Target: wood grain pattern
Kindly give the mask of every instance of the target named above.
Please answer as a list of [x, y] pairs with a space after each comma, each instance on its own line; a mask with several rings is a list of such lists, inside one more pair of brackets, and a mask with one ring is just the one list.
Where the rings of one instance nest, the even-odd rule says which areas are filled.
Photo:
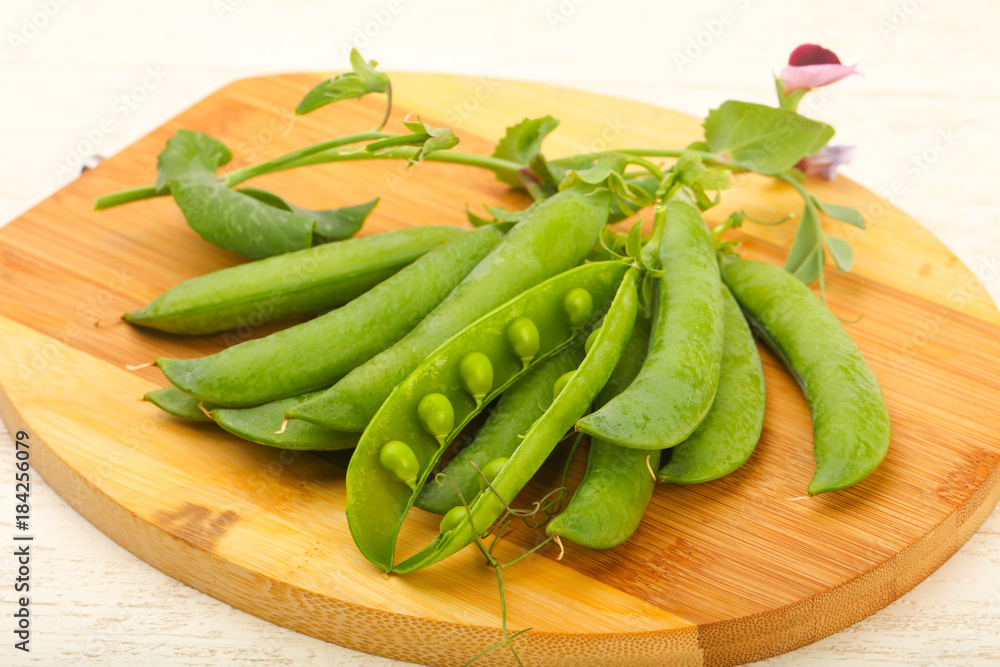
[[[34, 452], [36, 468], [71, 505], [116, 541], [170, 575], [265, 619], [359, 650], [429, 664], [459, 664], [499, 635], [495, 581], [471, 550], [414, 576], [384, 578], [355, 553], [342, 515], [344, 455], [283, 454], [163, 417], [135, 398], [163, 381], [154, 370], [128, 374], [121, 366], [163, 354], [192, 355], [213, 351], [255, 331], [185, 341], [104, 324], [123, 310], [137, 307], [177, 281], [238, 261], [195, 237], [170, 201], [156, 200], [102, 213], [88, 210], [95, 194], [152, 180], [156, 154], [178, 126], [202, 130], [226, 140], [241, 163], [263, 159], [329, 135], [370, 126], [379, 113], [379, 101], [346, 104], [299, 121], [286, 137], [266, 130], [278, 107], [292, 104], [319, 77], [304, 75], [245, 80], [216, 93], [0, 231], [0, 379], [4, 420], [14, 429], [24, 423], [45, 446]], [[971, 274], [918, 224], [842, 178], [815, 188], [825, 200], [855, 204], [868, 214], [870, 231], [852, 236], [858, 258], [852, 276], [828, 274], [829, 284], [845, 291], [864, 281], [856, 295], [829, 294], [832, 308], [847, 319], [864, 314], [850, 329], [884, 386], [894, 425], [893, 446], [882, 469], [853, 490], [799, 501], [812, 470], [808, 414], [793, 381], [765, 354], [769, 409], [761, 446], [744, 468], [723, 480], [694, 487], [660, 487], [637, 535], [622, 547], [601, 553], [572, 546], [563, 562], [547, 549], [507, 571], [509, 626], [536, 628], [518, 643], [531, 664], [734, 664], [779, 653], [826, 636], [880, 609], [923, 579], [967, 539], [997, 501], [1000, 418], [988, 409], [1000, 396], [997, 368], [1000, 315]], [[324, 167], [260, 179], [302, 206], [334, 206], [386, 195], [365, 233], [411, 224], [461, 223], [463, 202], [519, 205], [490, 175], [446, 165], [371, 164]], [[458, 130], [465, 150], [484, 153], [503, 127], [525, 116], [551, 113], [565, 121], [548, 148], [555, 156], [607, 138], [609, 123], [617, 123], [614, 145], [682, 145], [699, 134], [698, 121], [663, 109], [576, 92], [505, 81]], [[482, 82], [462, 77], [395, 75], [399, 115], [415, 109], [433, 124], [475, 93]], [[711, 217], [714, 222], [739, 207], [761, 217], [781, 217], [796, 208], [794, 194], [766, 179], [744, 178]], [[746, 255], [776, 261], [790, 242], [792, 228], [747, 227], [744, 233]], [[436, 519], [418, 512], [403, 538], [403, 549], [414, 550], [435, 532]], [[504, 542], [501, 553], [514, 556], [537, 538], [523, 530]], [[524, 496], [539, 496], [556, 474], [557, 463], [541, 472]], [[486, 664], [508, 664], [510, 655], [497, 653]]]

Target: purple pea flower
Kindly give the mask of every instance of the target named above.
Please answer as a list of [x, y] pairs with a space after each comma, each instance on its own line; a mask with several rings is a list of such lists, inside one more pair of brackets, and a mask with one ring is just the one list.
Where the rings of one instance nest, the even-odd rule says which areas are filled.
[[828, 146], [824, 147], [814, 154], [806, 157], [799, 161], [795, 166], [809, 176], [815, 176], [831, 181], [835, 179], [838, 167], [843, 164], [848, 164], [853, 160], [855, 152], [855, 146]]
[[788, 66], [783, 69], [779, 76], [783, 86], [783, 91], [786, 95], [798, 90], [806, 90], [831, 84], [841, 80], [853, 74], [860, 74], [856, 71], [857, 65], [847, 66], [843, 65], [837, 55], [831, 51], [815, 44], [804, 44], [797, 47], [790, 55]]

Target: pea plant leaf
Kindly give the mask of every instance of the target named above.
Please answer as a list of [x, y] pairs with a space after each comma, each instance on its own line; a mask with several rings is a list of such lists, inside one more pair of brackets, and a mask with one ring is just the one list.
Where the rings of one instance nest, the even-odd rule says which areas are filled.
[[790, 169], [803, 158], [816, 152], [832, 138], [834, 131], [830, 125], [806, 118], [793, 111], [744, 102], [730, 100], [710, 112], [704, 124], [706, 142], [710, 149], [739, 167], [760, 173], [772, 175]]
[[[822, 265], [822, 244], [823, 234], [815, 207], [812, 202], [807, 200], [798, 227], [792, 246], [787, 257], [784, 268], [798, 277], [805, 283], [809, 284], [818, 278]], [[815, 262], [817, 252], [821, 261], [817, 266]]]
[[170, 139], [158, 159], [157, 187], [162, 190], [167, 185], [191, 228], [210, 243], [253, 259], [257, 259], [307, 248], [312, 245], [316, 221], [305, 216], [271, 206], [226, 187], [215, 175], [217, 168], [229, 162], [232, 154], [224, 144], [207, 135], [182, 129]]
[[312, 219], [316, 224], [314, 231], [313, 246], [329, 242], [347, 239], [353, 236], [360, 230], [368, 216], [378, 203], [378, 198], [361, 204], [333, 209], [321, 210], [306, 209], [293, 205], [286, 199], [272, 192], [256, 188], [242, 188], [236, 191], [251, 197], [267, 205]]
[[[649, 201], [653, 201], [659, 185], [659, 180], [649, 174], [637, 177], [626, 177], [626, 182], [631, 192], [635, 193], [638, 189], [644, 192]], [[618, 197], [614, 197], [611, 206], [608, 224], [613, 224], [629, 217], [637, 211], [638, 207], [627, 201], [620, 201]]]
[[348, 99], [358, 99], [370, 93], [386, 93], [389, 89], [389, 79], [386, 74], [376, 71], [377, 61], [365, 61], [356, 48], [351, 50], [350, 59], [353, 71], [340, 74], [323, 81], [308, 92], [296, 108], [295, 114], [304, 115], [330, 104]]
[[457, 136], [451, 129], [434, 127], [426, 124], [417, 115], [416, 120], [405, 119], [402, 123], [411, 133], [372, 142], [364, 146], [367, 152], [375, 154], [383, 154], [393, 149], [405, 146], [416, 146], [420, 149], [409, 158], [410, 164], [418, 162], [435, 151], [449, 149], [458, 144], [459, 140]]
[[820, 211], [829, 216], [861, 229], [866, 229], [866, 224], [862, 215], [857, 209], [847, 206], [824, 202], [814, 195], [812, 199]]
[[628, 162], [628, 156], [620, 153], [611, 153], [601, 157], [591, 165], [586, 167], [568, 170], [565, 177], [558, 187], [561, 191], [585, 183], [591, 185], [603, 184], [613, 174], [622, 175]]
[[826, 244], [838, 268], [842, 272], [849, 272], [853, 264], [853, 252], [852, 248], [848, 242], [838, 237], [830, 236], [826, 236]]
[[[526, 119], [515, 125], [508, 127], [504, 137], [499, 141], [491, 156], [520, 164], [535, 173], [531, 166], [541, 154], [541, 147], [543, 140], [558, 126], [559, 120], [547, 115], [542, 117], [533, 119]], [[510, 185], [517, 186], [521, 185], [518, 179], [508, 174], [498, 174], [497, 179]]]

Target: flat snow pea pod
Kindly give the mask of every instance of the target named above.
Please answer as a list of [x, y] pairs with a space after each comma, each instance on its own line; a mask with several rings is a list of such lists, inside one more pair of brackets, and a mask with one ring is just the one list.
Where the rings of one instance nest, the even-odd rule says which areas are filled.
[[188, 420], [206, 422], [212, 421], [199, 406], [200, 400], [172, 386], [156, 390], [148, 393], [144, 396], [144, 400], [149, 402], [171, 415]]
[[[629, 538], [636, 530], [650, 501], [655, 483], [650, 471], [658, 465], [660, 452], [623, 447], [592, 437], [585, 474], [566, 509], [547, 524], [546, 533], [559, 536], [586, 547], [603, 549], [617, 546]], [[595, 400], [595, 406], [600, 407], [627, 387], [639, 373], [648, 348], [651, 324], [649, 319], [640, 315], [637, 319], [628, 343], [608, 381]]]
[[606, 191], [589, 193], [576, 189], [567, 189], [535, 206], [506, 236], [490, 254], [458, 285], [444, 301], [400, 341], [352, 371], [323, 395], [289, 413], [290, 418], [303, 419], [331, 429], [362, 431], [394, 388], [437, 347], [478, 318], [525, 290], [580, 263], [591, 250], [607, 220], [610, 197]]
[[306, 322], [258, 339], [249, 340], [212, 355], [193, 359], [160, 358], [157, 362], [167, 379], [185, 392], [201, 399], [228, 406], [246, 407], [329, 387], [350, 371], [399, 339], [433, 309], [503, 237], [503, 226], [487, 226], [451, 238], [346, 305]]
[[316, 312], [343, 304], [362, 294], [450, 238], [461, 233], [461, 229], [449, 226], [431, 226], [404, 229], [322, 245], [224, 269], [188, 280], [163, 293], [144, 308], [126, 314], [122, 317], [130, 323], [178, 334], [207, 334], [243, 326], [258, 326], [262, 323], [294, 315]]
[[717, 387], [723, 349], [724, 325], [721, 284], [714, 243], [697, 208], [684, 202], [672, 201], [665, 205], [666, 223], [659, 249], [660, 262], [664, 275], [657, 280], [657, 299], [649, 350], [641, 371], [628, 388], [601, 408], [580, 420], [578, 430], [619, 445], [643, 449], [662, 449], [678, 444], [694, 431], [709, 409]]
[[[557, 378], [577, 367], [584, 356], [579, 345], [569, 345], [556, 354], [541, 362], [504, 392], [472, 442], [456, 454], [442, 470], [455, 484], [467, 500], [471, 500], [479, 491], [480, 474], [469, 464], [474, 462], [481, 470], [489, 462], [501, 457], [509, 457], [521, 442], [521, 438], [553, 401], [553, 386]], [[462, 503], [452, 483], [442, 479], [439, 483], [432, 479], [421, 490], [415, 501], [416, 507], [442, 515]]]
[[356, 434], [333, 431], [302, 422], [288, 422], [280, 433], [286, 410], [294, 404], [310, 397], [315, 394], [306, 394], [302, 396], [287, 398], [251, 408], [230, 408], [216, 407], [210, 411], [211, 418], [223, 429], [242, 438], [256, 443], [285, 449], [308, 450], [335, 450], [350, 449], [356, 446], [358, 438]]
[[890, 442], [890, 424], [888, 412], [879, 384], [854, 342], [835, 316], [804, 284], [782, 268], [762, 262], [744, 260], [734, 262], [723, 269], [725, 281], [744, 310], [751, 324], [795, 377], [807, 398], [812, 419], [816, 470], [807, 490], [810, 495], [842, 489], [860, 481], [873, 471], [884, 458]]
[[727, 288], [723, 288], [725, 312], [725, 344], [718, 388], [711, 407], [700, 425], [684, 442], [669, 450], [669, 461], [659, 470], [658, 481], [686, 484], [706, 482], [719, 478], [736, 470], [750, 457], [760, 438], [765, 410], [765, 382], [760, 357], [751, 331], [737, 303]]
[[[392, 568], [397, 534], [420, 488], [450, 442], [474, 415], [527, 371], [574, 340], [581, 332], [572, 326], [562, 304], [566, 293], [576, 287], [586, 287], [601, 310], [610, 302], [627, 268], [618, 261], [583, 265], [565, 272], [523, 293], [469, 325], [438, 348], [395, 388], [364, 432], [349, 465], [347, 475], [347, 518], [356, 544], [367, 558], [387, 571]], [[490, 359], [494, 370], [494, 387], [480, 405], [464, 388], [460, 376], [460, 361], [471, 351], [481, 352]], [[455, 422], [452, 433], [440, 441], [426, 430], [418, 413], [418, 406], [425, 396], [436, 393], [447, 397], [453, 409]], [[389, 442], [403, 442], [415, 456], [421, 470], [412, 487], [395, 479], [379, 460], [379, 451]], [[504, 334], [509, 323], [522, 317], [531, 319], [538, 327], [540, 348], [526, 370]]]
[[[407, 573], [429, 566], [455, 553], [473, 541], [476, 532], [486, 531], [505, 510], [506, 504], [510, 503], [536, 472], [578, 418], [585, 413], [608, 380], [622, 354], [633, 329], [638, 309], [638, 297], [636, 287], [639, 271], [633, 268], [628, 271], [610, 307], [600, 334], [572, 378], [546, 411], [532, 426], [492, 483], [492, 489], [479, 493], [460, 523], [436, 538], [421, 551], [391, 568], [394, 572]], [[352, 534], [356, 534], [352, 524]]]

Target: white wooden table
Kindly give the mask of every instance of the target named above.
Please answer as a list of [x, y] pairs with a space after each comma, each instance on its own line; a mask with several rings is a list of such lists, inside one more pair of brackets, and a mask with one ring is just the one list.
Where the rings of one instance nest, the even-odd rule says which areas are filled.
[[[835, 85], [813, 114], [838, 127], [837, 142], [859, 145], [857, 161], [843, 172], [901, 206], [937, 234], [980, 278], [996, 301], [1000, 295], [1000, 210], [996, 209], [1000, 164], [1000, 89], [1000, 60], [995, 35], [1000, 27], [1000, 4], [986, 0], [918, 0], [815, 2], [732, 0], [685, 4], [648, 1], [508, 0], [502, 3], [450, 3], [439, 0], [378, 0], [371, 2], [184, 0], [153, 4], [116, 0], [4, 0], [0, 12], [0, 156], [0, 221], [7, 222], [69, 181], [83, 158], [117, 152], [210, 92], [237, 78], [275, 72], [342, 69], [354, 44], [389, 70], [425, 70], [537, 80], [643, 100], [700, 115], [729, 97], [772, 103], [772, 77], [798, 42], [817, 42], [837, 51], [847, 63], [859, 62], [865, 75]], [[158, 572], [113, 543], [63, 503], [36, 474], [31, 494], [35, 537], [32, 588], [33, 632], [30, 656], [12, 649], [13, 556], [0, 557], [0, 664], [301, 664], [378, 665], [401, 664], [351, 651], [282, 629], [233, 609]], [[760, 665], [994, 665], [1000, 663], [1000, 512], [995, 511], [975, 536], [929, 579], [885, 610], [829, 638]], [[13, 446], [0, 426], [0, 537], [12, 534]], [[934, 140], [942, 133], [954, 138], [948, 146]]]

